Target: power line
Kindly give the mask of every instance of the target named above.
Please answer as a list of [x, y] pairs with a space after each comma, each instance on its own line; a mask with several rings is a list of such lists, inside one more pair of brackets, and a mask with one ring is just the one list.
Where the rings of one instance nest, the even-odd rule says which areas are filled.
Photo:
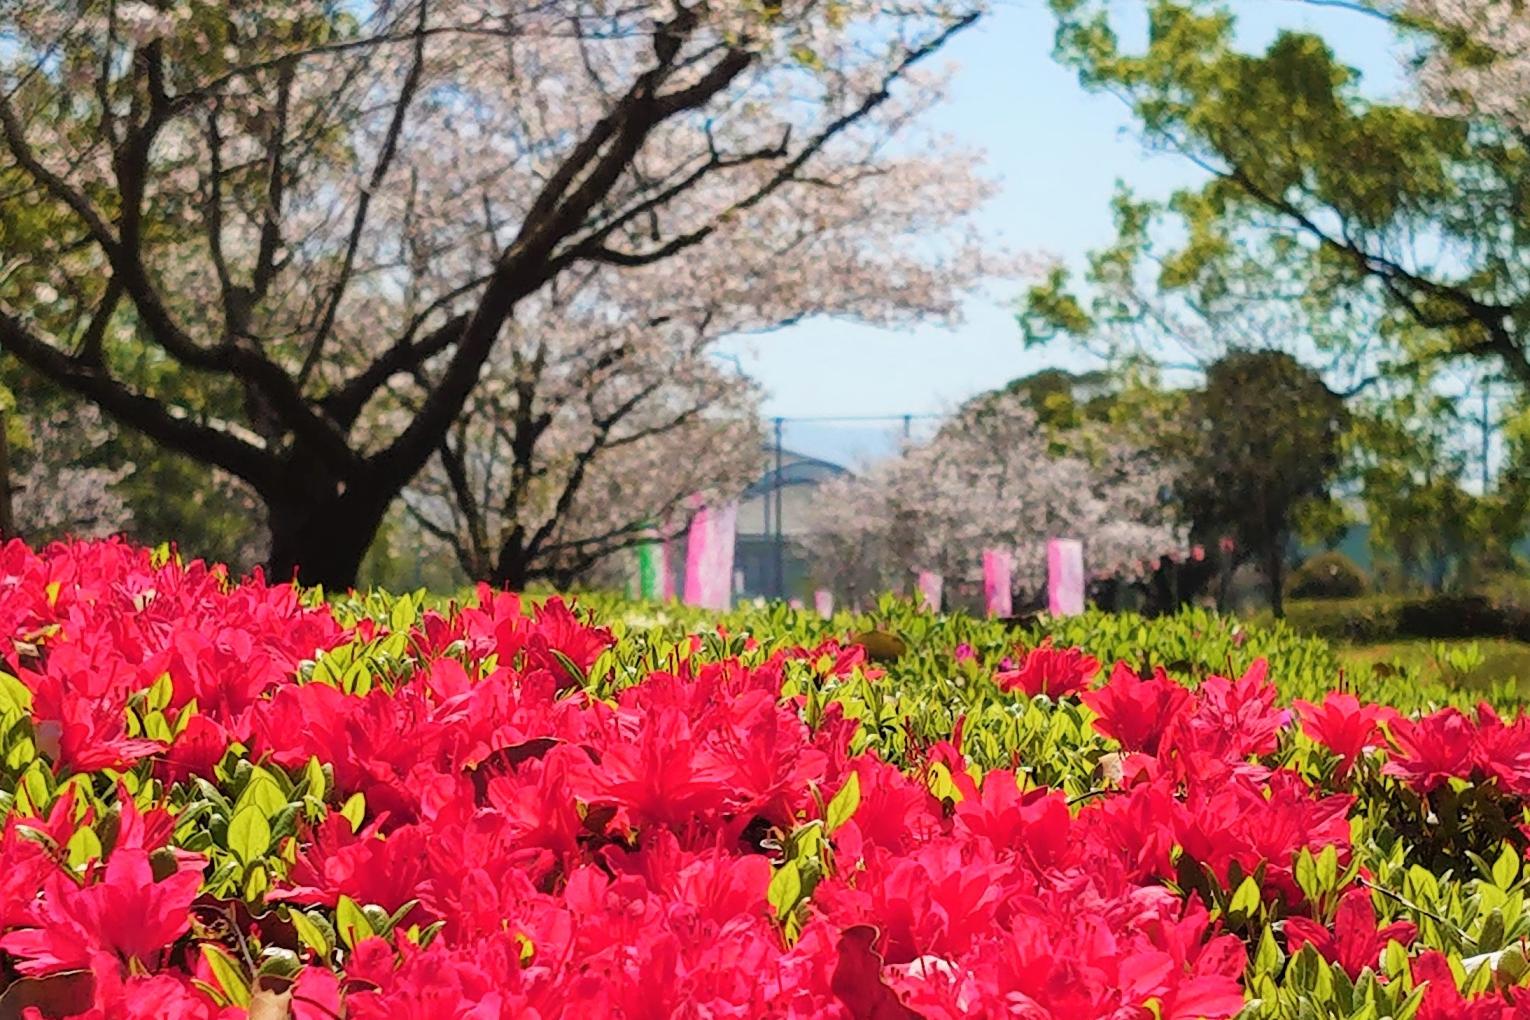
[[821, 415], [813, 416], [769, 415], [765, 416], [773, 422], [778, 421], [785, 423], [818, 422], [860, 422], [930, 420], [942, 419], [948, 416], [937, 413], [911, 413], [907, 414], [864, 415]]

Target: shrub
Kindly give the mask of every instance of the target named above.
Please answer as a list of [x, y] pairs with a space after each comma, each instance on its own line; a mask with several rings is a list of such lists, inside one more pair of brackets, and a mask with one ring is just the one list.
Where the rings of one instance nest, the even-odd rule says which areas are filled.
[[1328, 640], [1349, 643], [1372, 643], [1396, 639], [1400, 636], [1399, 611], [1405, 600], [1395, 596], [1368, 596], [1354, 599], [1329, 599], [1293, 600], [1286, 605], [1286, 622], [1296, 631]]
[[1288, 595], [1294, 599], [1324, 599], [1353, 598], [1365, 594], [1370, 588], [1370, 579], [1366, 572], [1345, 555], [1337, 551], [1326, 551], [1308, 558], [1289, 576]]
[[1352, 643], [1374, 643], [1405, 639], [1505, 638], [1530, 641], [1530, 610], [1509, 604], [1500, 604], [1485, 596], [1470, 594], [1446, 594], [1415, 597], [1375, 596], [1353, 599], [1292, 601], [1287, 607], [1287, 622], [1299, 632], [1331, 640]]
[[1438, 638], [1501, 637], [1530, 640], [1530, 620], [1525, 611], [1516, 607], [1498, 604], [1486, 596], [1474, 594], [1445, 594], [1414, 600], [1406, 600], [1399, 606], [1397, 622], [1400, 633], [1409, 637]]
[[[1194, 612], [1160, 622], [1096, 613], [1019, 628], [884, 601], [873, 615], [824, 621], [778, 606], [708, 617], [599, 599], [603, 611], [483, 589], [452, 603], [372, 592], [336, 601], [108, 542], [31, 549], [0, 545], [0, 1015], [59, 1020], [299, 1020], [469, 1016], [831, 1018], [1000, 1016], [1276, 1020], [1312, 1016], [1516, 1017], [1529, 927], [1523, 819], [1530, 795], [1530, 722], [1452, 708], [1412, 711], [1424, 692], [1400, 681], [1366, 698], [1320, 691], [1332, 656], [1321, 641]], [[876, 664], [851, 633], [888, 635]]]

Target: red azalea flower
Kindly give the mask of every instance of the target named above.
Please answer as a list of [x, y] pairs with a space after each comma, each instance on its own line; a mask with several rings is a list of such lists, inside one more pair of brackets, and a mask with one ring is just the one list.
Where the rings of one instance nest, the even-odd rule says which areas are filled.
[[555, 651], [586, 673], [602, 652], [615, 643], [615, 637], [609, 629], [590, 626], [580, 621], [561, 598], [553, 597], [536, 609], [531, 632], [526, 643], [527, 669], [544, 668], [568, 682], [575, 682], [577, 678], [567, 675], [567, 669]]
[[1522, 715], [1506, 725], [1490, 705], [1483, 704], [1478, 707], [1478, 725], [1472, 753], [1475, 766], [1484, 777], [1494, 781], [1503, 791], [1522, 798], [1530, 794], [1530, 719]]
[[32, 713], [38, 748], [62, 771], [81, 773], [107, 769], [127, 769], [136, 761], [163, 750], [160, 742], [127, 737], [125, 707], [130, 693], [140, 687], [138, 670], [104, 640], [95, 650], [68, 643], [51, 649], [41, 673], [22, 668], [20, 678], [33, 693]]
[[18, 929], [0, 937], [0, 949], [16, 958], [16, 967], [21, 973], [37, 976], [90, 967], [97, 956], [105, 954], [149, 970], [158, 967], [161, 952], [190, 929], [190, 908], [202, 882], [202, 859], [197, 857], [182, 861], [180, 870], [156, 882], [148, 850], [119, 846], [103, 868], [98, 866], [83, 886], [59, 869], [45, 879], [42, 896], [32, 905], [31, 927]]
[[89, 825], [94, 818], [90, 810], [79, 823], [74, 819], [75, 790], [70, 786], [55, 802], [46, 818], [22, 818], [13, 812], [5, 820], [0, 832], [0, 932], [28, 923], [32, 905], [47, 877], [58, 869], [52, 856], [54, 849], [65, 847], [81, 823]]
[[1383, 774], [1398, 777], [1419, 794], [1426, 794], [1454, 778], [1470, 779], [1474, 766], [1475, 728], [1468, 717], [1452, 706], [1415, 721], [1398, 718], [1388, 724], [1395, 750], [1383, 768]]
[[[353, 833], [349, 822], [337, 813], [330, 815], [310, 832], [310, 841], [294, 862], [287, 887], [269, 894], [268, 899], [334, 907], [342, 894], [361, 905], [376, 904], [391, 912], [410, 900], [423, 899], [429, 892], [428, 869], [430, 848], [427, 833], [415, 825], [399, 828], [384, 838], [372, 830]], [[421, 912], [418, 907], [410, 916], [417, 919]]]
[[1180, 719], [1190, 701], [1189, 691], [1169, 678], [1163, 668], [1157, 668], [1152, 679], [1142, 680], [1125, 662], [1118, 662], [1107, 685], [1082, 695], [1082, 702], [1098, 715], [1093, 725], [1099, 732], [1118, 741], [1125, 750], [1155, 754], [1167, 730]]
[[1377, 969], [1381, 955], [1389, 943], [1396, 941], [1407, 948], [1418, 933], [1412, 922], [1397, 921], [1379, 929], [1370, 892], [1362, 887], [1354, 887], [1342, 895], [1331, 931], [1309, 918], [1293, 917], [1286, 920], [1284, 929], [1290, 951], [1295, 954], [1303, 945], [1311, 944], [1318, 953], [1331, 962], [1338, 963], [1352, 979], [1357, 979], [1363, 969]]
[[1244, 760], [1250, 756], [1267, 754], [1275, 749], [1279, 734], [1289, 720], [1290, 712], [1276, 707], [1277, 690], [1268, 680], [1268, 662], [1259, 658], [1237, 682], [1216, 676], [1208, 677], [1196, 693], [1195, 710], [1188, 716], [1184, 733], [1193, 749], [1228, 762]]
[[1415, 1016], [1415, 1020], [1521, 1020], [1528, 1015], [1524, 998], [1518, 995], [1512, 1004], [1493, 992], [1468, 999], [1461, 994], [1447, 958], [1437, 950], [1428, 950], [1412, 961], [1409, 967], [1415, 984], [1427, 984], [1424, 997]]
[[1042, 693], [1055, 700], [1084, 689], [1101, 668], [1099, 661], [1085, 654], [1081, 648], [1054, 649], [1048, 639], [1027, 654], [1019, 669], [998, 673], [995, 679], [1001, 689], [1007, 691], [1022, 690], [1030, 698]]
[[1380, 744], [1383, 738], [1382, 723], [1396, 720], [1396, 713], [1381, 706], [1361, 703], [1353, 694], [1334, 691], [1327, 694], [1321, 706], [1302, 700], [1293, 703], [1300, 717], [1304, 733], [1340, 758], [1337, 777], [1346, 777], [1355, 762], [1366, 749]]
[[211, 780], [214, 775], [214, 768], [224, 755], [232, 739], [225, 728], [205, 714], [197, 713], [191, 717], [184, 730], [177, 735], [159, 764], [159, 774], [168, 783], [185, 781], [193, 775]]
[[986, 840], [997, 853], [1018, 852], [1039, 867], [1055, 866], [1065, 859], [1069, 850], [1072, 819], [1063, 793], [1050, 790], [1035, 790], [1021, 794], [1014, 772], [1001, 770], [988, 773], [984, 778], [979, 795], [962, 800], [955, 808], [955, 831]]

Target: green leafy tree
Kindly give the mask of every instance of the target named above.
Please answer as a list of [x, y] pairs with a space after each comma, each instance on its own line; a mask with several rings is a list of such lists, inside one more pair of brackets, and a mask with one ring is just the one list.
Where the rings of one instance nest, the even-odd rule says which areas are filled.
[[[1122, 45], [1105, 0], [1052, 0], [1059, 22], [1056, 51], [1088, 87], [1118, 95], [1132, 108], [1149, 147], [1182, 155], [1207, 173], [1206, 183], [1176, 191], [1164, 202], [1129, 206], [1121, 227], [1122, 244], [1090, 267], [1095, 275], [1126, 271], [1144, 238], [1170, 236], [1174, 243], [1154, 260], [1157, 284], [1206, 309], [1234, 300], [1288, 299], [1301, 305], [1309, 321], [1352, 351], [1365, 347], [1376, 372], [1396, 372], [1433, 362], [1480, 358], [1498, 362], [1518, 381], [1530, 382], [1530, 202], [1530, 138], [1499, 103], [1375, 100], [1362, 94], [1358, 73], [1340, 62], [1323, 39], [1309, 33], [1282, 32], [1259, 54], [1236, 47], [1233, 16], [1224, 4], [1191, 0], [1152, 0], [1146, 46], [1130, 51]], [[1369, 12], [1393, 18], [1401, 41], [1421, 49], [1423, 66], [1459, 65], [1481, 49], [1463, 44], [1460, 27], [1432, 14], [1428, 4], [1404, 3]], [[1060, 271], [1033, 294], [1030, 310], [1042, 322], [1078, 330], [1091, 317]], [[1347, 330], [1358, 315], [1366, 329]]]
[[1196, 537], [1231, 537], [1242, 556], [1258, 564], [1267, 578], [1272, 608], [1277, 616], [1283, 615], [1283, 591], [1286, 557], [1304, 507], [1327, 502], [1342, 461], [1342, 438], [1348, 422], [1343, 400], [1326, 386], [1320, 375], [1284, 352], [1235, 350], [1213, 363], [1207, 371], [1204, 385], [1190, 396], [1188, 414], [1181, 440], [1186, 467], [1177, 490]]

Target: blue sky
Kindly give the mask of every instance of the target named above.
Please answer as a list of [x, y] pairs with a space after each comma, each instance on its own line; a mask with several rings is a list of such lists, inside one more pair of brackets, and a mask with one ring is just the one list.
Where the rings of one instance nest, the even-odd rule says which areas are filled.
[[[1054, 21], [1043, 0], [999, 0], [994, 14], [952, 43], [948, 53], [958, 66], [949, 102], [935, 112], [941, 126], [962, 142], [987, 151], [987, 170], [999, 179], [1002, 190], [985, 213], [995, 237], [1014, 250], [1046, 252], [1081, 266], [1084, 253], [1109, 241], [1113, 233], [1108, 204], [1118, 179], [1144, 195], [1157, 195], [1197, 179], [1197, 173], [1181, 159], [1144, 153], [1123, 104], [1111, 97], [1086, 93], [1071, 72], [1051, 59]], [[964, 323], [955, 329], [882, 330], [834, 320], [814, 320], [778, 333], [730, 342], [726, 347], [767, 390], [766, 414], [789, 416], [924, 414], [943, 411], [973, 394], [1046, 366], [1079, 367], [1086, 362], [1060, 345], [1026, 351], [1012, 316], [1018, 284], [969, 303]], [[1287, 0], [1234, 0], [1241, 43], [1260, 48], [1281, 29], [1307, 27], [1324, 35], [1342, 59], [1363, 72], [1368, 91], [1388, 92], [1401, 86], [1393, 33], [1377, 19], [1350, 11]], [[790, 426], [788, 443], [837, 460], [877, 454], [885, 444], [876, 437], [902, 428], [891, 422], [886, 429], [804, 424]], [[1124, 32], [1142, 24], [1142, 0], [1113, 0]]]

